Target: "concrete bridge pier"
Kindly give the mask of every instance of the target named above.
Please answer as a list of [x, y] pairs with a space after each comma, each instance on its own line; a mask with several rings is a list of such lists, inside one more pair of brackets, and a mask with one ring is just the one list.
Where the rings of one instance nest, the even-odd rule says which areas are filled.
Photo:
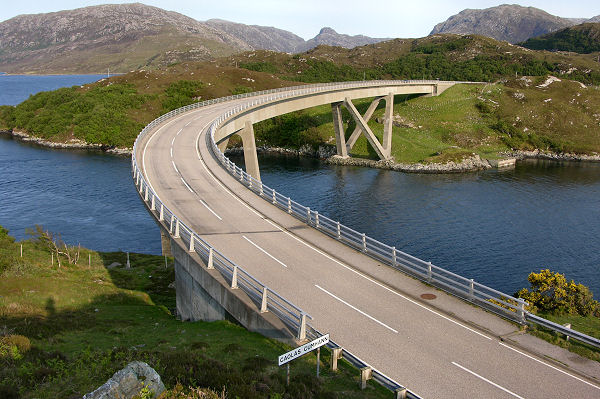
[[[336, 140], [337, 156], [347, 157], [352, 148], [361, 134], [364, 135], [381, 160], [388, 160], [391, 156], [393, 118], [393, 109], [394, 93], [389, 93], [388, 95], [375, 97], [370, 105], [364, 115], [360, 114], [349, 97], [342, 102], [332, 103], [333, 122]], [[386, 100], [386, 106], [384, 128], [383, 143], [380, 143], [367, 124], [382, 99]], [[347, 140], [345, 138], [345, 131], [341, 114], [341, 107], [342, 105], [347, 109], [356, 123], [356, 127], [353, 132]]]
[[256, 180], [260, 181], [260, 175], [258, 159], [257, 154], [255, 137], [252, 122], [246, 121], [243, 129], [242, 129], [236, 133], [242, 138], [242, 142], [244, 153], [244, 159], [246, 168], [246, 172], [256, 179]]

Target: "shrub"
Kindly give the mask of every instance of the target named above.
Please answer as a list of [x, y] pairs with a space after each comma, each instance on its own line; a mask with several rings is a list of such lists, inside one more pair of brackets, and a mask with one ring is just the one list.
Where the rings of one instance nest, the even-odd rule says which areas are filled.
[[199, 81], [180, 80], [173, 83], [165, 90], [165, 97], [162, 102], [162, 106], [165, 113], [170, 111], [193, 103], [198, 96], [199, 90], [203, 88], [204, 84]]
[[572, 280], [570, 282], [561, 274], [557, 272], [553, 272], [548, 269], [544, 269], [537, 273], [532, 272], [528, 277], [531, 287], [531, 291], [525, 288], [519, 291], [514, 295], [529, 302], [531, 306], [531, 311], [537, 311], [548, 312], [558, 314], [577, 314], [583, 316], [587, 316], [600, 313], [600, 304], [595, 300], [589, 288]]

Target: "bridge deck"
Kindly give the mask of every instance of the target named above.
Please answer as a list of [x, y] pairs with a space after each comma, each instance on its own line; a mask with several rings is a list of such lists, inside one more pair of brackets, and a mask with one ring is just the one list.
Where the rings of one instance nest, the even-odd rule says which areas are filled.
[[[600, 397], [600, 388], [567, 371], [512, 346], [511, 340], [500, 341], [499, 337], [516, 332], [517, 326], [403, 275], [311, 228], [261, 199], [242, 186], [219, 165], [205, 145], [205, 135], [209, 122], [243, 99], [211, 106], [187, 113], [164, 123], [139, 143], [137, 157], [144, 176], [162, 201], [203, 238], [231, 259], [314, 317], [313, 325], [352, 352], [423, 397], [478, 397], [493, 398], [516, 397], [538, 398], [553, 397]], [[418, 297], [424, 293], [435, 293], [436, 299], [428, 303]]]

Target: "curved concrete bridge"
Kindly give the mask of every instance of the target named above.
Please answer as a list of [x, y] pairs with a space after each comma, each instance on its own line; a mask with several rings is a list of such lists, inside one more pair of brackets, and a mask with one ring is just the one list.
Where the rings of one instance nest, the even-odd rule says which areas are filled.
[[[583, 376], [521, 349], [519, 326], [461, 300], [461, 298], [521, 323], [525, 317], [521, 303], [503, 302], [498, 292], [389, 247], [329, 219], [262, 184], [257, 162], [252, 123], [284, 113], [321, 104], [332, 104], [339, 155], [345, 156], [358, 135], [365, 134], [382, 159], [390, 156], [391, 126], [386, 128], [383, 143], [376, 142], [366, 123], [380, 100], [387, 100], [386, 114], [391, 115], [394, 94], [437, 95], [455, 82], [421, 81], [378, 81], [315, 85], [256, 93], [211, 101], [174, 111], [149, 124], [137, 139], [132, 159], [134, 178], [142, 198], [160, 226], [175, 258], [178, 314], [184, 319], [214, 320], [232, 317], [248, 328], [279, 339], [304, 339], [314, 337], [319, 332], [328, 333], [353, 363], [373, 366], [361, 373], [365, 379], [371, 376], [391, 388], [398, 388], [397, 397], [437, 397], [534, 398], [557, 397], [599, 397], [600, 389], [593, 376]], [[219, 150], [233, 133], [242, 135], [247, 174], [228, 161]], [[345, 142], [339, 107], [346, 106], [357, 123], [357, 131]], [[364, 116], [353, 110], [352, 99], [374, 96], [375, 101]], [[417, 281], [414, 277], [445, 289], [450, 295]]]

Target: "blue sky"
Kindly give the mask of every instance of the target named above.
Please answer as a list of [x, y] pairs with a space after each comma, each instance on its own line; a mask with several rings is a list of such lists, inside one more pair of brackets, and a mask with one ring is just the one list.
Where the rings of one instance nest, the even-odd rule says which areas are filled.
[[[329, 26], [341, 33], [356, 35], [361, 34], [373, 37], [408, 38], [427, 36], [435, 24], [442, 21], [466, 8], [484, 8], [496, 6], [504, 3], [500, 1], [476, 0], [424, 0], [420, 1], [384, 0], [373, 2], [366, 0], [171, 0], [167, 1], [155, 0], [146, 0], [140, 2], [172, 11], [176, 11], [201, 21], [213, 18], [220, 18], [240, 23], [273, 26], [290, 31], [306, 39], [314, 37], [322, 27]], [[20, 14], [29, 14], [50, 12], [108, 3], [129, 3], [134, 1], [107, 0], [103, 1], [91, 0], [41, 0], [17, 1], [1, 0], [3, 4], [0, 8], [0, 22]], [[564, 17], [592, 17], [600, 14], [600, 0], [532, 0], [518, 4], [540, 8], [552, 14]]]

